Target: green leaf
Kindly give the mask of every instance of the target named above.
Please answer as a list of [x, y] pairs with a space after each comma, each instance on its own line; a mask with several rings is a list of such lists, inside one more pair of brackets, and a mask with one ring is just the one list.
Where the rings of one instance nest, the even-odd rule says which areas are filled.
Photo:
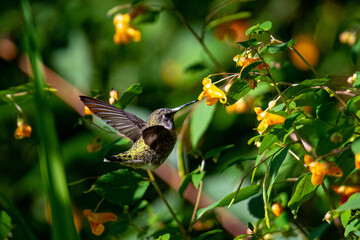
[[360, 72], [358, 71], [354, 73], [355, 79], [353, 85], [354, 88], [360, 88]]
[[[18, 101], [24, 102], [24, 98], [25, 100], [29, 100], [33, 95], [32, 94], [34, 91], [34, 83], [32, 82], [9, 88], [4, 90], [0, 90], [0, 104], [4, 104], [11, 103], [11, 101], [7, 96], [7, 95], [11, 95], [12, 98], [18, 103], [20, 102]], [[19, 94], [19, 96], [16, 96], [16, 94]], [[26, 94], [22, 95], [24, 94], [22, 93], [28, 93]]]
[[340, 216], [341, 222], [344, 228], [345, 226], [346, 228], [347, 223], [348, 224], [351, 217], [351, 210], [346, 210], [342, 212]]
[[235, 81], [231, 86], [227, 94], [227, 101], [226, 106], [229, 106], [235, 103], [241, 98], [247, 94], [250, 90], [249, 84], [245, 82], [242, 80], [237, 80], [239, 81]]
[[11, 217], [4, 211], [0, 211], [0, 239], [7, 239], [12, 228]]
[[190, 174], [186, 174], [188, 175], [184, 175], [182, 179], [182, 181], [179, 188], [179, 196], [182, 197], [184, 193], [184, 192], [191, 181], [192, 178]]
[[288, 130], [292, 127], [292, 125], [296, 120], [296, 119], [301, 113], [302, 112], [297, 112], [287, 117], [284, 123], [284, 127], [287, 131]]
[[355, 156], [356, 155], [360, 152], [360, 137], [358, 137], [351, 145], [351, 149]]
[[209, 22], [206, 27], [207, 30], [209, 30], [214, 27], [218, 25], [223, 23], [228, 22], [235, 20], [243, 19], [247, 18], [251, 16], [251, 12], [243, 11], [245, 12], [240, 12], [233, 14], [229, 15], [225, 15], [225, 16], [214, 20]]
[[133, 21], [132, 19], [132, 24], [137, 25], [135, 24], [148, 23], [153, 23], [158, 19], [160, 12], [161, 11], [154, 10], [147, 8], [142, 8], [141, 10], [141, 14], [138, 14], [136, 18]]
[[[359, 219], [355, 219], [353, 220], [345, 227], [345, 231], [344, 236], [346, 237], [352, 232], [356, 232], [360, 231], [360, 221]], [[359, 235], [358, 233], [357, 235]]]
[[270, 21], [264, 21], [266, 22], [261, 23], [259, 27], [260, 28], [265, 31], [269, 31], [272, 27], [272, 22]]
[[215, 148], [204, 154], [205, 159], [208, 159], [213, 157], [217, 157], [221, 154], [220, 153], [230, 148], [234, 147], [234, 144], [229, 144], [231, 145], [222, 146]]
[[360, 95], [356, 96], [350, 99], [347, 103], [347, 110], [351, 113], [355, 114], [359, 111], [360, 107], [360, 96], [358, 96]]
[[240, 42], [236, 42], [245, 48], [254, 47], [256, 47], [258, 45], [258, 41], [255, 39], [251, 39], [244, 41]]
[[203, 172], [196, 174], [192, 174], [191, 178], [194, 185], [196, 189], [198, 189], [200, 182], [203, 178], [205, 174], [204, 170]]
[[[245, 200], [258, 193], [260, 189], [260, 185], [250, 185], [239, 190], [234, 202], [235, 203]], [[234, 191], [222, 199], [216, 202], [205, 208], [201, 209], [198, 210], [198, 218], [200, 218], [204, 213], [217, 207], [223, 207], [228, 205], [229, 204], [236, 193], [236, 191]]]
[[142, 87], [140, 84], [133, 84], [123, 93], [119, 100], [119, 104], [121, 109], [127, 108], [125, 107], [131, 102], [134, 97], [142, 93], [143, 88]]
[[261, 154], [267, 149], [273, 146], [275, 142], [281, 141], [287, 132], [285, 131], [284, 126], [283, 124], [279, 124], [272, 129], [270, 131], [263, 139], [259, 149], [259, 154]]
[[203, 135], [210, 124], [211, 121], [215, 110], [215, 106], [207, 106], [203, 100], [198, 106], [194, 112], [190, 122], [191, 130], [191, 141], [193, 148], [196, 148], [199, 141], [202, 136]]
[[260, 24], [255, 25], [246, 30], [246, 34], [247, 36], [252, 33], [255, 32], [253, 33], [257, 33], [259, 34], [265, 31], [269, 31], [270, 30], [272, 26], [272, 22], [268, 21], [266, 21]]
[[360, 209], [360, 193], [355, 193], [344, 203], [335, 210], [338, 211], [351, 210]]
[[308, 79], [303, 81], [297, 85], [293, 87], [292, 87], [287, 91], [285, 92], [285, 96], [288, 98], [293, 98], [293, 97], [309, 91], [311, 91], [311, 87], [322, 86], [323, 86], [330, 80], [327, 78], [320, 78], [318, 79]]
[[94, 191], [107, 200], [112, 203], [118, 205], [122, 206], [129, 205], [133, 205], [142, 198], [146, 191], [149, 185], [149, 182], [144, 180], [140, 175], [127, 169], [120, 169], [115, 171], [108, 173], [100, 177], [95, 183], [94, 187]]
[[289, 202], [288, 201], [288, 206], [292, 211], [295, 216], [301, 204], [307, 201], [313, 196], [315, 192], [317, 187], [312, 184], [311, 181], [311, 174], [309, 173], [303, 173], [298, 179], [293, 187], [292, 196]]
[[170, 239], [170, 235], [171, 234], [168, 233], [164, 234], [158, 237], [156, 240], [169, 240]]
[[265, 216], [266, 222], [268, 227], [270, 227], [270, 222], [269, 217], [268, 210], [267, 206], [269, 206], [270, 197], [272, 190], [274, 184], [280, 168], [287, 155], [289, 148], [287, 147], [282, 150], [278, 153], [276, 155], [271, 163], [269, 171], [269, 175], [266, 179], [265, 184], [265, 188], [263, 192], [263, 197], [265, 209]]
[[274, 45], [270, 45], [268, 49], [269, 53], [275, 53], [286, 50], [290, 47], [294, 46], [294, 45], [296, 41], [296, 39], [292, 38], [294, 39], [292, 39], [287, 42], [280, 44]]
[[240, 79], [242, 80], [246, 78], [251, 70], [252, 70], [262, 63], [264, 62], [260, 60], [255, 62], [254, 62], [248, 65], [242, 69]]

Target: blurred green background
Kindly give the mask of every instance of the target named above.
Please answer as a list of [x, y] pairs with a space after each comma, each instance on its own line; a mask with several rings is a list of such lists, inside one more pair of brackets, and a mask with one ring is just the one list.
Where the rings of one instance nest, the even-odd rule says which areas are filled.
[[[113, 41], [114, 27], [111, 17], [106, 14], [108, 10], [127, 1], [115, 1], [45, 0], [31, 2], [34, 20], [44, 64], [89, 97], [95, 88], [106, 96], [113, 87], [121, 93], [134, 83], [140, 83], [144, 91], [130, 103], [127, 109], [143, 118], [152, 111], [161, 107], [175, 107], [195, 99], [202, 90], [201, 80], [209, 74], [218, 72], [196, 39], [175, 14], [169, 1], [144, 1], [145, 5], [160, 11], [154, 22], [140, 23], [135, 26], [141, 31], [142, 39], [139, 43], [132, 42], [126, 45], [115, 45]], [[218, 12], [214, 18], [245, 11], [250, 13], [250, 17], [238, 21], [235, 25], [235, 30], [211, 29], [205, 32], [205, 44], [227, 72], [238, 72], [232, 59], [240, 51], [234, 40], [227, 35], [223, 40], [215, 32], [230, 32], [239, 40], [245, 40], [241, 33], [254, 24], [268, 20], [273, 23], [272, 34], [283, 41], [287, 41], [294, 37], [300, 39], [311, 39], [304, 46], [303, 53], [322, 75], [330, 74], [346, 78], [359, 68], [359, 61], [352, 62], [350, 46], [340, 43], [339, 34], [344, 31], [359, 28], [360, 5], [357, 0], [343, 1], [329, 1], [271, 0], [267, 1], [236, 1]], [[24, 98], [19, 104], [33, 130], [32, 137], [15, 141], [14, 134], [18, 112], [12, 103], [0, 102], [0, 190], [19, 210], [39, 239], [48, 239], [49, 229], [45, 212], [46, 199], [44, 198], [38, 162], [36, 127], [33, 120], [36, 115], [31, 98]], [[242, 169], [249, 163], [242, 160], [256, 157], [256, 148], [246, 143], [257, 132], [253, 130], [257, 123], [254, 113], [250, 110], [237, 114], [228, 114], [223, 106], [218, 105], [212, 121], [198, 148], [204, 152], [216, 147], [231, 144], [236, 145], [221, 157], [239, 159], [238, 164], [218, 174], [219, 166], [212, 162], [206, 164], [205, 192], [215, 199], [219, 199], [234, 189], [243, 175]], [[99, 176], [118, 167], [101, 161], [105, 152], [89, 153], [85, 147], [102, 132], [77, 124], [80, 115], [54, 94], [48, 95], [56, 121], [56, 129], [59, 138], [68, 180], [72, 182], [87, 177]], [[29, 82], [29, 77], [20, 70], [18, 61], [24, 50], [24, 27], [18, 1], [0, 1], [0, 91]], [[223, 1], [201, 1], [177, 0], [175, 6], [193, 28], [200, 34], [205, 16]], [[280, 53], [267, 60], [283, 65], [281, 70], [273, 70], [277, 81], [294, 82], [313, 77], [312, 73], [303, 69], [286, 53]], [[78, 212], [86, 208], [93, 209], [101, 198], [94, 192], [83, 194], [91, 185], [91, 180], [70, 188], [71, 198]], [[250, 94], [257, 98], [255, 105], [264, 107], [273, 94], [263, 85]], [[246, 202], [233, 207], [233, 213], [246, 223], [255, 219], [248, 212]], [[192, 204], [178, 200], [174, 191], [170, 191], [168, 197], [190, 215], [192, 210]], [[313, 221], [314, 226], [321, 224], [322, 213], [315, 218], [305, 211], [303, 221]], [[83, 228], [81, 234], [84, 239], [93, 239], [87, 224], [81, 216]], [[200, 164], [200, 159], [189, 156], [188, 169], [192, 170]], [[160, 216], [166, 213], [159, 202], [154, 201], [154, 212]], [[14, 239], [24, 239], [20, 230], [13, 230]], [[146, 196], [151, 201], [156, 199], [156, 194], [151, 189]], [[102, 140], [103, 147], [114, 139], [108, 137]], [[172, 154], [169, 160], [176, 167], [176, 155]], [[140, 219], [140, 225], [148, 225], [150, 220]], [[195, 71], [190, 67], [199, 64], [203, 67]], [[103, 203], [102, 210], [115, 209]], [[131, 230], [127, 230], [126, 234], [134, 237]], [[11, 40], [15, 45], [8, 44], [4, 39]], [[177, 125], [181, 124], [183, 117], [177, 119]], [[161, 186], [166, 191], [166, 183]]]

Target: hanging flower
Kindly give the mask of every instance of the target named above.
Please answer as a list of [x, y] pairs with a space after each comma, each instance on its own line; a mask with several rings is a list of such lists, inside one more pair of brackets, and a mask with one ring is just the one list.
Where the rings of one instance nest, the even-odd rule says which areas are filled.
[[[260, 59], [248, 57], [247, 58], [243, 56], [239, 57], [241, 56], [239, 54], [234, 57], [233, 56], [233, 61], [235, 61], [237, 67], [241, 67], [241, 69], [240, 74], [244, 68], [251, 64], [260, 60]], [[268, 65], [263, 63], [261, 63], [255, 67], [255, 69], [266, 70], [266, 65], [268, 68]]]
[[324, 179], [325, 175], [336, 177], [342, 177], [343, 173], [341, 169], [339, 167], [335, 166], [335, 162], [325, 162], [313, 161], [312, 157], [306, 154], [304, 157], [304, 161], [305, 163], [309, 168], [309, 170], [312, 174], [311, 181], [314, 186], [319, 185], [321, 185]]
[[259, 107], [255, 107], [254, 110], [257, 115], [257, 120], [260, 121], [261, 121], [257, 128], [257, 130], [261, 135], [268, 127], [269, 126], [283, 123], [283, 122], [287, 119], [279, 115], [266, 112], [262, 111], [263, 110]]
[[119, 100], [118, 95], [118, 91], [117, 91], [114, 89], [112, 89], [109, 93], [110, 97], [109, 99], [109, 103], [112, 104]]
[[271, 209], [273, 214], [277, 217], [279, 217], [283, 212], [284, 211], [282, 207], [279, 203], [273, 203]]
[[205, 103], [209, 106], [210, 106], [214, 105], [219, 99], [222, 104], [225, 104], [227, 100], [225, 93], [213, 84], [212, 83], [210, 78], [204, 78], [202, 82], [203, 86], [203, 90], [199, 96], [198, 99], [199, 101], [203, 99], [204, 98], [206, 98], [206, 102]]
[[115, 26], [115, 33], [113, 39], [116, 45], [117, 44], [126, 44], [130, 42], [131, 40], [135, 42], [139, 42], [141, 39], [141, 34], [138, 30], [131, 26], [130, 25], [130, 15], [128, 14], [116, 14], [114, 17], [113, 22]]
[[84, 211], [83, 209], [83, 214], [88, 220], [91, 225], [91, 230], [93, 234], [98, 236], [102, 234], [104, 232], [105, 228], [103, 224], [104, 223], [110, 221], [117, 221], [118, 217], [113, 213], [109, 212], [99, 213], [94, 213], [90, 210], [89, 209], [85, 209]]
[[15, 131], [14, 134], [15, 139], [19, 140], [25, 137], [30, 137], [32, 129], [30, 125], [26, 123], [25, 123], [21, 120], [22, 121], [18, 121], [18, 126]]
[[346, 202], [351, 195], [355, 193], [360, 192], [360, 186], [347, 186], [343, 185], [339, 186], [337, 185], [333, 185], [332, 188], [333, 191], [338, 194], [341, 194], [340, 201], [339, 200], [339, 205], [340, 205]]
[[356, 153], [355, 160], [355, 167], [356, 169], [360, 169], [360, 151], [357, 155]]

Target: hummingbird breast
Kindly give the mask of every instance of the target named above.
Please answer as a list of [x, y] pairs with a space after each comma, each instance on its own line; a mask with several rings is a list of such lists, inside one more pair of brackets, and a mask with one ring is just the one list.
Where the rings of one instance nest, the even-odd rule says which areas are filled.
[[157, 135], [153, 136], [152, 134], [153, 139], [148, 140], [149, 137], [146, 135], [139, 138], [133, 145], [129, 150], [116, 156], [120, 160], [119, 163], [123, 165], [128, 166], [135, 168], [141, 168], [149, 170], [157, 169], [161, 164], [165, 161], [172, 151], [175, 145], [176, 141], [176, 131], [162, 131]]

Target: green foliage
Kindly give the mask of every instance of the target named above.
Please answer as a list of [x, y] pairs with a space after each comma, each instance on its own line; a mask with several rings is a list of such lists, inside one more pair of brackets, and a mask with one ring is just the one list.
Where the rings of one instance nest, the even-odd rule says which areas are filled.
[[144, 180], [140, 175], [126, 169], [121, 169], [108, 173], [100, 177], [96, 182], [94, 186], [94, 191], [107, 200], [112, 203], [118, 205], [122, 206], [129, 205], [133, 205], [138, 202], [142, 198], [146, 191], [149, 186], [149, 182]]
[[127, 105], [131, 102], [133, 98], [142, 93], [143, 89], [140, 84], [133, 84], [123, 93], [119, 99], [119, 107], [122, 109], [126, 108]]
[[0, 211], [0, 239], [8, 239], [9, 234], [12, 228], [12, 226], [11, 217], [4, 211]]

